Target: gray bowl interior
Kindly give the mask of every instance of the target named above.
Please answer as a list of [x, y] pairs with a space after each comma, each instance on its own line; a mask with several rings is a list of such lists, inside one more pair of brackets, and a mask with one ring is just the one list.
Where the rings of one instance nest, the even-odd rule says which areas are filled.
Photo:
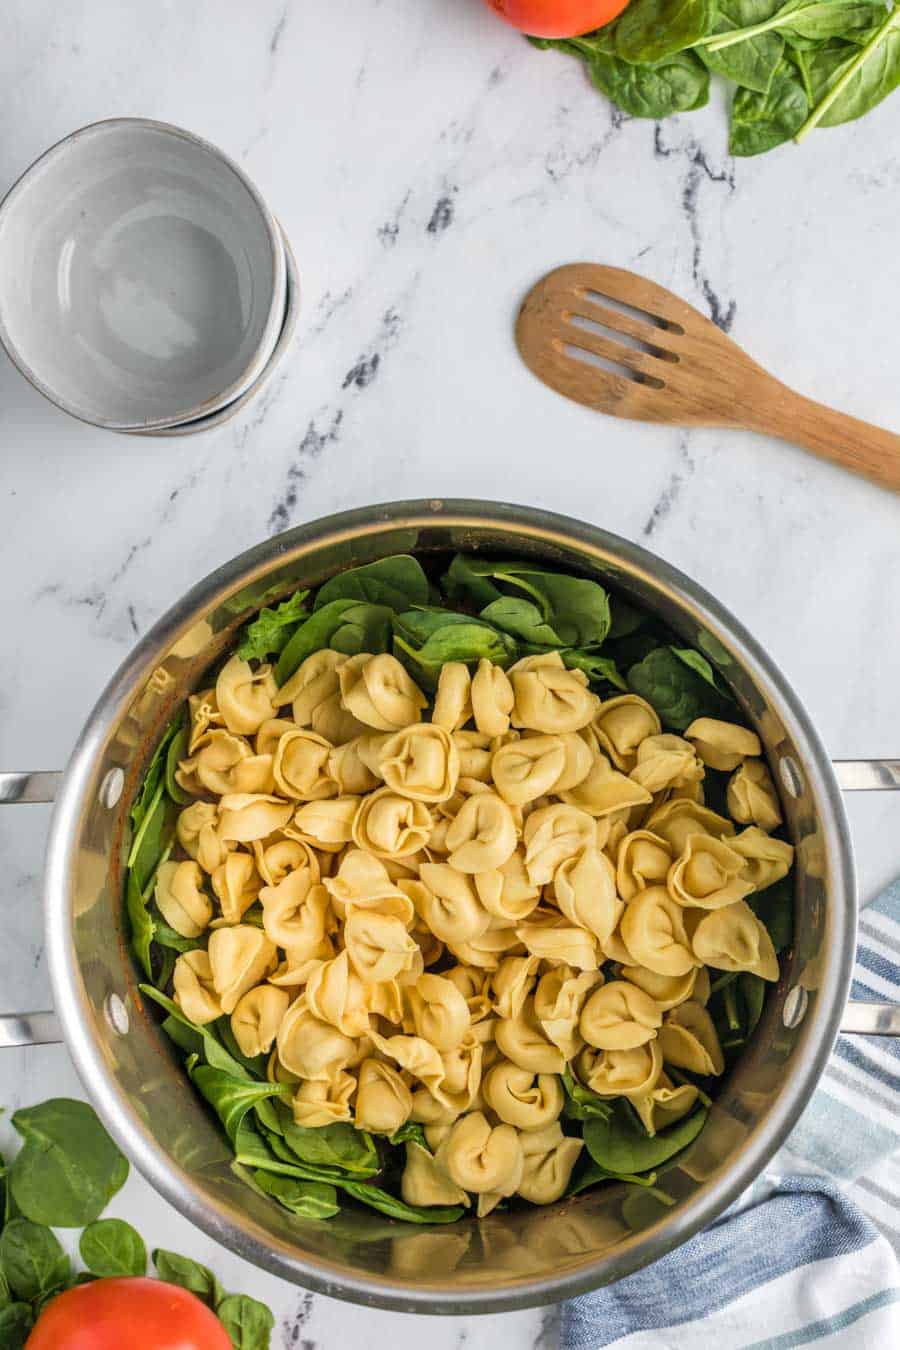
[[[148, 635], [106, 690], [74, 755], [55, 817], [47, 869], [48, 937], [57, 1006], [84, 1083], [115, 1136], [152, 1183], [199, 1226], [252, 1261], [303, 1285], [356, 1301], [418, 1311], [487, 1311], [546, 1302], [615, 1280], [656, 1258], [715, 1217], [757, 1174], [803, 1108], [829, 1053], [848, 984], [855, 928], [855, 899], [846, 825], [828, 761], [797, 700], [751, 638], [707, 594], [632, 544], [562, 518], [491, 503], [409, 503], [346, 514], [293, 531], [257, 548], [196, 587]], [[685, 640], [701, 649], [734, 689], [747, 715], [762, 736], [797, 850], [795, 944], [788, 971], [770, 995], [753, 1043], [720, 1094], [701, 1136], [660, 1183], [677, 1204], [665, 1208], [640, 1188], [612, 1185], [542, 1209], [524, 1209], [439, 1228], [416, 1229], [355, 1208], [326, 1223], [295, 1218], [236, 1179], [220, 1130], [186, 1080], [152, 1009], [142, 1002], [124, 928], [121, 894], [128, 803], [162, 725], [230, 643], [236, 627], [264, 601], [299, 584], [314, 585], [346, 566], [397, 552], [431, 553], [459, 549], [532, 556], [591, 575], [660, 614]], [[800, 986], [806, 1014], [796, 1026], [785, 1026], [785, 999]], [[112, 995], [128, 1010], [128, 1031], [122, 1035], [108, 1014]], [[112, 769], [123, 770], [125, 789], [114, 807], [106, 804]]]

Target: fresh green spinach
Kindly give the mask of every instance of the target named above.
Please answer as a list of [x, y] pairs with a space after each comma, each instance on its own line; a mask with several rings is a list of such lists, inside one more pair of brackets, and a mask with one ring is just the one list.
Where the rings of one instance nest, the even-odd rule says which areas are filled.
[[15, 1297], [25, 1303], [29, 1303], [69, 1280], [71, 1273], [70, 1261], [59, 1241], [49, 1227], [25, 1218], [17, 1218], [7, 1223], [0, 1234], [0, 1261], [8, 1287]]
[[427, 605], [430, 597], [428, 580], [419, 562], [411, 555], [396, 555], [338, 573], [318, 589], [314, 608], [318, 610], [334, 601], [348, 599], [385, 607], [398, 612], [416, 605]]
[[[776, 31], [757, 28], [778, 11], [780, 0], [718, 0], [718, 20], [712, 34], [696, 46], [697, 53], [710, 70], [729, 79], [742, 88], [762, 94], [768, 93], [774, 75], [780, 64], [784, 50], [784, 38]], [[722, 48], [713, 45], [718, 37], [729, 35], [750, 29], [738, 43]]]
[[632, 0], [615, 26], [615, 47], [617, 56], [632, 64], [652, 64], [692, 47], [709, 33], [715, 20], [716, 12], [715, 0]]
[[152, 1261], [160, 1279], [188, 1290], [193, 1293], [211, 1308], [215, 1309], [225, 1297], [224, 1290], [213, 1273], [206, 1267], [182, 1255], [165, 1249], [157, 1248], [152, 1251]]
[[11, 1166], [10, 1183], [17, 1206], [23, 1215], [35, 1223], [58, 1227], [81, 1227], [97, 1219], [105, 1206], [126, 1181], [129, 1164], [111, 1139], [88, 1104], [77, 1100], [58, 1098], [15, 1112], [11, 1122], [25, 1142]]
[[262, 1099], [291, 1096], [294, 1090], [290, 1084], [250, 1081], [245, 1077], [236, 1077], [204, 1064], [197, 1063], [189, 1070], [191, 1079], [205, 1099], [213, 1108], [224, 1126], [229, 1139], [234, 1145], [238, 1130], [247, 1113]]
[[268, 1307], [247, 1295], [237, 1294], [225, 1296], [216, 1306], [215, 1312], [231, 1338], [234, 1350], [267, 1350], [274, 1325], [274, 1317]]
[[23, 1350], [34, 1324], [34, 1317], [28, 1304], [21, 1302], [14, 1302], [0, 1308], [0, 1345], [6, 1350]]
[[339, 598], [322, 607], [317, 608], [295, 631], [281, 653], [275, 669], [275, 678], [278, 685], [283, 685], [309, 655], [326, 647], [351, 655], [367, 652], [374, 654], [387, 651], [390, 644], [392, 610], [387, 606], [362, 602], [348, 598]]
[[755, 93], [745, 89], [738, 89], [733, 102], [730, 137], [730, 150], [735, 156], [747, 157], [765, 153], [795, 136], [804, 123], [810, 108], [806, 92], [792, 65], [783, 60], [777, 69], [765, 94]]
[[258, 1187], [274, 1198], [285, 1208], [299, 1216], [316, 1219], [328, 1219], [339, 1211], [336, 1188], [330, 1183], [307, 1181], [258, 1170], [254, 1174], [254, 1180]]
[[708, 1111], [702, 1106], [682, 1120], [653, 1136], [648, 1135], [622, 1098], [616, 1100], [612, 1111], [607, 1119], [596, 1117], [585, 1122], [583, 1131], [586, 1148], [596, 1164], [614, 1176], [637, 1176], [658, 1168], [686, 1148], [699, 1133], [705, 1122]]
[[304, 602], [310, 591], [304, 589], [298, 591], [275, 608], [263, 608], [245, 630], [243, 639], [236, 651], [241, 659], [262, 661], [283, 651], [293, 633], [307, 614]]
[[717, 688], [710, 666], [700, 654], [689, 649], [670, 647], [657, 647], [627, 672], [628, 686], [653, 706], [664, 724], [682, 732], [696, 719], [703, 716], [729, 719], [736, 712], [730, 699]]
[[589, 64], [588, 73], [595, 86], [623, 111], [633, 117], [659, 120], [676, 113], [693, 111], [705, 106], [709, 99], [709, 74], [693, 51], [679, 51], [652, 63], [633, 64], [615, 55], [599, 55]]
[[750, 895], [747, 902], [752, 910], [765, 926], [772, 941], [775, 950], [778, 954], [791, 945], [793, 938], [794, 899], [793, 882], [786, 876], [764, 890]]
[[381, 1212], [389, 1217], [420, 1224], [444, 1224], [454, 1222], [465, 1214], [464, 1206], [438, 1206], [420, 1207], [408, 1205], [400, 1199], [380, 1188], [363, 1182], [341, 1181], [340, 1185], [343, 1190], [362, 1203]]
[[147, 1252], [143, 1240], [133, 1227], [122, 1219], [108, 1218], [97, 1220], [85, 1227], [79, 1240], [79, 1249], [82, 1260], [90, 1272], [101, 1277], [126, 1276], [141, 1276], [145, 1274], [147, 1263]]

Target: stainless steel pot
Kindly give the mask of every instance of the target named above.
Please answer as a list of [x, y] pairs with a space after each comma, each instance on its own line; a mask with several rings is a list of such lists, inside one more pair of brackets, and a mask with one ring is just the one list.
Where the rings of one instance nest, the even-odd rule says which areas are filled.
[[[0, 1019], [0, 1045], [59, 1039], [59, 1025], [89, 1096], [116, 1140], [154, 1187], [199, 1227], [245, 1258], [296, 1283], [353, 1301], [409, 1311], [463, 1313], [501, 1310], [550, 1302], [616, 1280], [664, 1254], [715, 1218], [758, 1174], [800, 1115], [823, 1069], [838, 1030], [899, 1033], [898, 1009], [885, 1005], [845, 1005], [854, 956], [857, 903], [850, 837], [839, 791], [900, 786], [900, 761], [831, 763], [799, 701], [774, 665], [742, 626], [700, 587], [640, 547], [582, 523], [536, 510], [475, 501], [397, 503], [343, 514], [297, 528], [256, 547], [200, 582], [157, 623], [114, 676], [87, 722], [65, 774], [0, 774], [0, 801], [57, 801], [47, 855], [45, 899], [47, 940], [56, 1011]], [[689, 643], [703, 651], [732, 686], [763, 741], [797, 850], [795, 943], [788, 971], [771, 994], [753, 1043], [724, 1088], [701, 1135], [664, 1184], [677, 1203], [664, 1209], [616, 1185], [549, 1207], [462, 1221], [448, 1228], [413, 1230], [359, 1209], [322, 1223], [294, 1218], [233, 1176], [221, 1133], [183, 1074], [151, 1010], [142, 1003], [123, 925], [122, 885], [128, 804], [162, 726], [230, 643], [235, 629], [273, 591], [318, 583], [346, 566], [398, 552], [430, 553], [457, 549], [533, 556], [595, 576], [658, 614]]]

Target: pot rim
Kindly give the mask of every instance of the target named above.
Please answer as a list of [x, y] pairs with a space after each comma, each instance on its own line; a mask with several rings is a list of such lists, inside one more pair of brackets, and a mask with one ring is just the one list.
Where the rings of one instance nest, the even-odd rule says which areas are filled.
[[[857, 894], [850, 835], [840, 792], [828, 755], [805, 709], [772, 660], [727, 609], [695, 582], [639, 545], [581, 521], [534, 508], [470, 499], [437, 499], [387, 503], [341, 512], [302, 524], [231, 559], [196, 584], [161, 617], [115, 672], [88, 718], [67, 766], [53, 815], [48, 842], [44, 894], [47, 950], [55, 1004], [78, 1075], [113, 1138], [152, 1186], [202, 1231], [258, 1266], [312, 1290], [362, 1304], [409, 1312], [467, 1314], [509, 1311], [562, 1300], [612, 1282], [659, 1258], [713, 1221], [755, 1179], [788, 1134], [812, 1095], [834, 1045], [851, 981], [856, 936]], [[547, 1279], [515, 1278], [456, 1297], [445, 1287], [349, 1273], [332, 1261], [307, 1259], [248, 1219], [237, 1229], [229, 1211], [204, 1194], [149, 1133], [108, 1066], [77, 965], [72, 928], [73, 897], [69, 894], [78, 823], [103, 749], [146, 676], [177, 638], [229, 594], [266, 574], [274, 560], [281, 566], [315, 548], [390, 530], [434, 526], [524, 528], [533, 543], [578, 548], [598, 562], [625, 563], [630, 572], [673, 591], [684, 609], [727, 640], [736, 656], [775, 704], [792, 738], [804, 749], [804, 773], [831, 829], [823, 832], [831, 891], [826, 970], [806, 1020], [804, 1041], [796, 1050], [791, 1076], [734, 1161], [661, 1223], [640, 1232], [581, 1267]]]

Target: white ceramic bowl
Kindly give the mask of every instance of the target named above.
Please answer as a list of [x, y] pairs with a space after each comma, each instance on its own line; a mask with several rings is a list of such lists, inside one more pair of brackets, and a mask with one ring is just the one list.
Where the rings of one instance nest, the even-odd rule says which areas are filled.
[[216, 148], [178, 127], [129, 117], [100, 122], [79, 130], [46, 152], [15, 185], [0, 206], [0, 339], [15, 364], [39, 390], [64, 410], [95, 425], [120, 430], [159, 428], [204, 417], [239, 398], [257, 379], [272, 355], [286, 314], [286, 265], [281, 234], [275, 219], [245, 174]]

